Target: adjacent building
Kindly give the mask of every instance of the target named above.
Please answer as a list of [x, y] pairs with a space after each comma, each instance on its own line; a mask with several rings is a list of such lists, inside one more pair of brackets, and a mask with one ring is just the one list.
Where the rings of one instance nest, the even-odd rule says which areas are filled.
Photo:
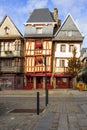
[[77, 52], [76, 55], [77, 59], [78, 58], [80, 57], [81, 47], [83, 40], [83, 36], [75, 23], [75, 22], [70, 14], [69, 14], [66, 19], [65, 19], [63, 23], [54, 36], [53, 40], [54, 52], [53, 67], [54, 81], [53, 79], [55, 88], [71, 88], [72, 86], [72, 75], [69, 74], [67, 70], [68, 66], [68, 60], [71, 56], [72, 58], [72, 52], [75, 46]]
[[20, 33], [18, 29], [12, 21], [9, 16], [6, 15], [2, 21], [0, 25], [0, 88], [3, 89], [23, 89], [23, 74], [24, 70], [23, 63], [24, 59], [23, 58], [24, 53], [23, 52], [23, 37], [21, 33]]

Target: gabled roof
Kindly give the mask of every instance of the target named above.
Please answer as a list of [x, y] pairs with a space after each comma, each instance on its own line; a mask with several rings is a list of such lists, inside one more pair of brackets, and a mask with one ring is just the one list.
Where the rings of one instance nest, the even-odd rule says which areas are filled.
[[[63, 23], [58, 30], [54, 36], [54, 39], [52, 40], [81, 40], [82, 42], [83, 38], [83, 35], [81, 33], [74, 20], [70, 14], [69, 13], [66, 19], [65, 19]], [[70, 32], [73, 34], [68, 35], [69, 33]]]
[[[5, 37], [3, 38], [7, 37], [5, 38], [10, 37], [17, 37], [15, 36], [19, 37], [23, 37], [23, 36], [19, 30], [13, 22], [8, 15], [5, 15], [1, 23], [0, 24], [0, 38], [1, 38]], [[4, 28], [7, 27], [11, 30], [10, 31], [9, 35], [7, 35], [5, 36], [4, 32]]]
[[40, 9], [35, 9], [32, 13], [28, 20], [27, 19], [27, 23], [38, 22], [55, 22], [53, 18], [53, 16], [51, 12], [50, 12], [48, 8], [42, 8]]

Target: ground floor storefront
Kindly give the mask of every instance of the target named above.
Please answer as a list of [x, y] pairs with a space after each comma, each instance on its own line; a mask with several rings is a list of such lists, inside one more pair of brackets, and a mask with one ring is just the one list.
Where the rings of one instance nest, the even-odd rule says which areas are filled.
[[51, 73], [43, 74], [45, 73], [41, 74], [43, 73], [38, 73], [34, 74], [26, 74], [25, 78], [26, 86], [25, 84], [24, 89], [46, 89], [44, 88], [52, 89], [53, 88], [52, 83]]
[[58, 89], [62, 88], [60, 89], [68, 88], [72, 88], [73, 87], [72, 84], [72, 76], [71, 75], [59, 74], [55, 74], [53, 75], [50, 73], [45, 74], [43, 73], [44, 74], [38, 73], [34, 74], [26, 74], [25, 77], [25, 84], [24, 89], [46, 89], [44, 88], [51, 89], [56, 89], [60, 88]]
[[64, 89], [68, 88], [72, 88], [73, 87], [72, 84], [72, 76], [69, 74], [54, 74], [54, 81], [55, 79], [54, 84], [56, 85], [54, 85], [56, 89], [60, 88], [58, 89], [62, 89], [66, 88]]
[[45, 73], [47, 74], [43, 73], [28, 73], [24, 75], [22, 74], [1, 74], [0, 77], [0, 89], [5, 90], [3, 89], [7, 90], [22, 89], [26, 90], [35, 89], [60, 89], [73, 88], [72, 83], [72, 76], [68, 74], [59, 74]]
[[0, 89], [3, 90], [10, 90], [19, 89], [23, 89], [24, 84], [23, 81], [23, 76], [24, 78], [23, 74], [0, 74]]

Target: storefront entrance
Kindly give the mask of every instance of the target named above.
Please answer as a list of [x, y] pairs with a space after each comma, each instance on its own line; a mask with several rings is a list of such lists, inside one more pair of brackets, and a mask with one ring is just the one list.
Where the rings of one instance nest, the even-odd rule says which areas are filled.
[[42, 89], [43, 87], [43, 77], [38, 77], [40, 76], [36, 77], [36, 89]]

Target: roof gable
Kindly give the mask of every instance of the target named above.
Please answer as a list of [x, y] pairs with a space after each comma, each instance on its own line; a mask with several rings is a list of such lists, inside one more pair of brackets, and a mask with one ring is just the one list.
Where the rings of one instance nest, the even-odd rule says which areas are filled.
[[27, 23], [36, 22], [54, 22], [54, 20], [52, 14], [49, 10], [48, 8], [45, 8], [41, 9], [35, 9], [32, 13], [28, 20], [27, 19]]
[[69, 14], [61, 26], [58, 30], [55, 35], [55, 40], [83, 40], [83, 37], [80, 31], [75, 22], [70, 14]]
[[[0, 38], [9, 37], [22, 37], [22, 35], [18, 29], [10, 18], [10, 17], [6, 15], [2, 21], [0, 25]], [[8, 35], [6, 32], [7, 30], [5, 29], [8, 29]]]

